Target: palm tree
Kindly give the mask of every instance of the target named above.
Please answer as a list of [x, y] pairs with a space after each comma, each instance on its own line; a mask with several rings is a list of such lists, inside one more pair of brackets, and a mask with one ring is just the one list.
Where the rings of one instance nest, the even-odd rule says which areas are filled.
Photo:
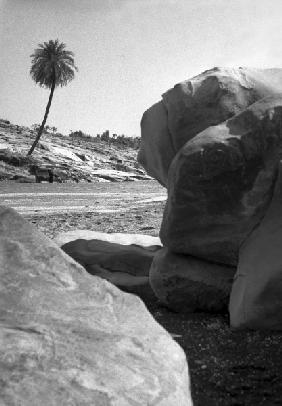
[[74, 71], [78, 71], [77, 67], [75, 66], [73, 56], [74, 56], [73, 52], [65, 50], [66, 45], [64, 43], [60, 43], [57, 38], [55, 41], [51, 40], [38, 45], [38, 47], [31, 56], [32, 60], [32, 64], [30, 72], [32, 78], [39, 86], [51, 89], [43, 120], [38, 130], [37, 136], [30, 149], [27, 155], [31, 155], [34, 149], [39, 141], [45, 126], [51, 104], [55, 87], [60, 85], [61, 87], [67, 85], [70, 81], [74, 79]]

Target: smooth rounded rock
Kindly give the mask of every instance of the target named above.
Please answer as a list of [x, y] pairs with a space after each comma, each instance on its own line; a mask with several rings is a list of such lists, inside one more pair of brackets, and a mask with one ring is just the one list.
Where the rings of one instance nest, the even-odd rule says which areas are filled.
[[163, 101], [160, 101], [147, 110], [143, 115], [141, 122], [141, 143], [138, 155], [138, 161], [146, 170], [148, 174], [159, 181], [163, 186], [167, 186], [167, 175], [170, 164], [177, 151], [174, 149], [170, 133], [168, 129], [168, 124], [167, 111]]
[[162, 100], [151, 107], [144, 113], [141, 123], [141, 144], [138, 159], [149, 174], [159, 181], [162, 185], [167, 186], [168, 178], [168, 170], [175, 155], [189, 140], [207, 128], [221, 123], [244, 110], [253, 103], [264, 97], [282, 92], [282, 69], [227, 68], [221, 68], [217, 67], [206, 71], [190, 79], [177, 84], [162, 95]]
[[222, 124], [210, 127], [185, 144], [175, 157], [170, 167], [169, 174], [168, 198], [164, 212], [160, 234], [163, 245], [168, 247], [171, 251], [229, 265], [237, 265], [239, 248], [242, 243], [263, 218], [270, 203], [278, 171], [279, 154], [282, 138], [282, 95], [267, 97], [254, 104], [238, 115]]
[[169, 252], [167, 248], [162, 248], [155, 256], [150, 271], [150, 284], [155, 294], [161, 302], [173, 310], [184, 313], [197, 311], [214, 312], [223, 312], [227, 311], [232, 282], [236, 270], [235, 268], [211, 263], [194, 258], [190, 256], [176, 254]]
[[61, 248], [70, 256], [84, 267], [90, 274], [102, 277], [117, 286], [124, 291], [136, 294], [146, 302], [151, 299], [156, 300], [149, 284], [149, 270], [155, 254], [161, 247], [157, 245], [151, 246], [126, 245], [95, 239], [87, 240], [79, 239], [64, 244]]

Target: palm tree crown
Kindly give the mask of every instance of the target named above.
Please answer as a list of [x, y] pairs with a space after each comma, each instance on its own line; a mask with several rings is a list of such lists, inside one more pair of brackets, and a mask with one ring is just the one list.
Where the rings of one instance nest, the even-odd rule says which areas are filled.
[[51, 88], [53, 84], [56, 86], [65, 86], [69, 82], [74, 79], [74, 71], [78, 70], [76, 66], [74, 65], [73, 52], [69, 51], [65, 49], [66, 45], [64, 43], [60, 43], [57, 38], [55, 41], [51, 40], [38, 45], [38, 47], [31, 56], [32, 60], [32, 65], [30, 71], [32, 79], [38, 84], [43, 87]]

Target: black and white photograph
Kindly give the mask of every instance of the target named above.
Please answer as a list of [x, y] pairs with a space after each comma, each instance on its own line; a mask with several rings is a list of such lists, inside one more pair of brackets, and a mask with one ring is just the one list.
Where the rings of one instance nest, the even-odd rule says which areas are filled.
[[282, 0], [0, 0], [0, 406], [282, 406]]

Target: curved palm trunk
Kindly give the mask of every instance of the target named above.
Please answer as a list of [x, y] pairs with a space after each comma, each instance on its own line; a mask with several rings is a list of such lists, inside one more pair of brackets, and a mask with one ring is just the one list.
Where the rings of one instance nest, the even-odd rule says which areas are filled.
[[56, 81], [54, 80], [52, 84], [48, 102], [46, 108], [44, 117], [41, 125], [38, 131], [36, 138], [33, 143], [30, 149], [27, 154], [27, 156], [31, 155], [33, 151], [38, 143], [43, 132], [48, 115], [52, 100], [54, 91], [55, 89], [55, 85]]

